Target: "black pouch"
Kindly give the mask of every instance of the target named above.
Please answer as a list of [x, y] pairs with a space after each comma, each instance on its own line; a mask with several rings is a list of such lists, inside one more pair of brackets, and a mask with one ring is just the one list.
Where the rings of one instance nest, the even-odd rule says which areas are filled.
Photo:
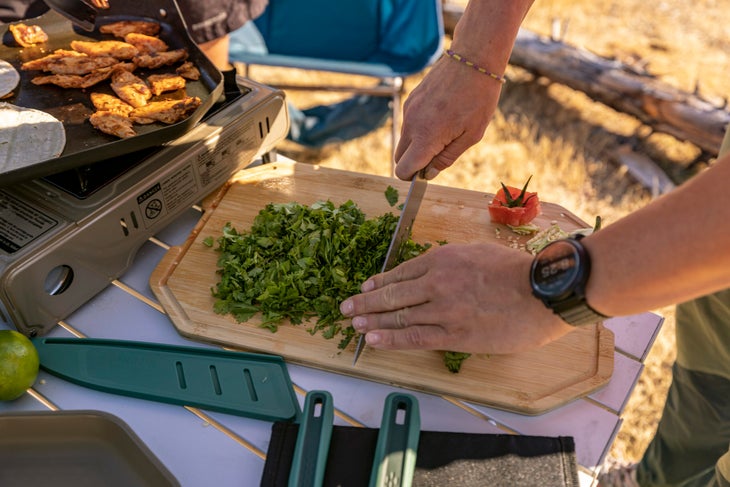
[[[573, 437], [553, 437], [460, 433], [429, 431], [421, 430], [413, 486], [436, 486], [457, 485], [463, 487], [503, 486], [579, 487]], [[342, 426], [334, 426], [327, 460], [324, 487], [368, 487], [379, 429]], [[272, 434], [261, 483], [262, 487], [287, 487], [299, 424], [287, 422], [275, 422], [272, 428]]]

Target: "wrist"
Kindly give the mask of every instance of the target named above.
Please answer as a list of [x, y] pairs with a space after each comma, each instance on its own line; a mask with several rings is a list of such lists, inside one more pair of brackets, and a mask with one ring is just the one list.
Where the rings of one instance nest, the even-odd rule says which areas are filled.
[[553, 242], [540, 251], [533, 260], [530, 270], [530, 283], [533, 295], [542, 301], [545, 306], [560, 317], [565, 322], [574, 326], [590, 325], [604, 320], [608, 317], [595, 309], [588, 303], [586, 290], [591, 272], [591, 262], [589, 253], [578, 237], [560, 240]]

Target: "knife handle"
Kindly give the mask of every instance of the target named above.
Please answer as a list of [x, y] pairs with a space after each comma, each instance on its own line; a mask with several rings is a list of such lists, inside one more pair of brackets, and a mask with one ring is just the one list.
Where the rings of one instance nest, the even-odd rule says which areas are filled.
[[288, 487], [321, 487], [323, 483], [333, 426], [334, 410], [332, 395], [326, 391], [310, 391], [306, 396], [304, 410], [297, 437], [288, 483]]
[[380, 430], [377, 441], [375, 454], [369, 487], [411, 487], [415, 469], [418, 445], [420, 434], [420, 417], [417, 399], [413, 395], [402, 393], [390, 393], [386, 399]]

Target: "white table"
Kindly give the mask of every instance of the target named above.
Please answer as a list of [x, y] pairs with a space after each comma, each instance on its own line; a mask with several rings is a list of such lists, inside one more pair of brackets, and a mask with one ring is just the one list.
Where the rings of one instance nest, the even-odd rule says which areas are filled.
[[[272, 425], [263, 421], [114, 395], [80, 387], [41, 371], [35, 387], [16, 401], [0, 403], [0, 413], [45, 410], [101, 410], [117, 416], [127, 423], [184, 486], [196, 487], [214, 484], [219, 487], [259, 485]], [[648, 314], [608, 320], [607, 325], [616, 335], [615, 369], [612, 379], [606, 387], [589, 396], [542, 415], [530, 417], [466, 403], [453, 399], [413, 392], [419, 401], [422, 430], [486, 433], [510, 433], [551, 436], [571, 436], [575, 438], [581, 485], [596, 485], [595, 476], [621, 425], [621, 414], [643, 368], [643, 363], [663, 320], [658, 315]], [[140, 249], [130, 269], [120, 278], [52, 330], [49, 336], [62, 337], [72, 336], [122, 339], [208, 347], [213, 345], [194, 342], [179, 335], [156, 300], [148, 284], [149, 275], [169, 247], [182, 244], [200, 216], [199, 211], [192, 208]], [[394, 387], [295, 365], [288, 365], [301, 405], [307, 390], [330, 390], [336, 407], [335, 424], [379, 428], [384, 400]], [[0, 328], [11, 328], [10, 324], [0, 322]]]

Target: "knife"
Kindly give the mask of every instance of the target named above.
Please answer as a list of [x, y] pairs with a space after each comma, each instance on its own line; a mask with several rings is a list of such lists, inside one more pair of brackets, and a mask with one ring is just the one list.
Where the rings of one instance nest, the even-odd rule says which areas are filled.
[[[394, 233], [387, 251], [385, 260], [380, 273], [386, 272], [396, 266], [403, 244], [408, 241], [417, 214], [427, 187], [427, 181], [424, 176], [424, 171], [419, 171], [413, 176], [407, 196], [405, 201]], [[365, 335], [361, 334], [358, 340], [353, 361], [353, 366], [355, 365], [363, 351], [365, 343]]]

